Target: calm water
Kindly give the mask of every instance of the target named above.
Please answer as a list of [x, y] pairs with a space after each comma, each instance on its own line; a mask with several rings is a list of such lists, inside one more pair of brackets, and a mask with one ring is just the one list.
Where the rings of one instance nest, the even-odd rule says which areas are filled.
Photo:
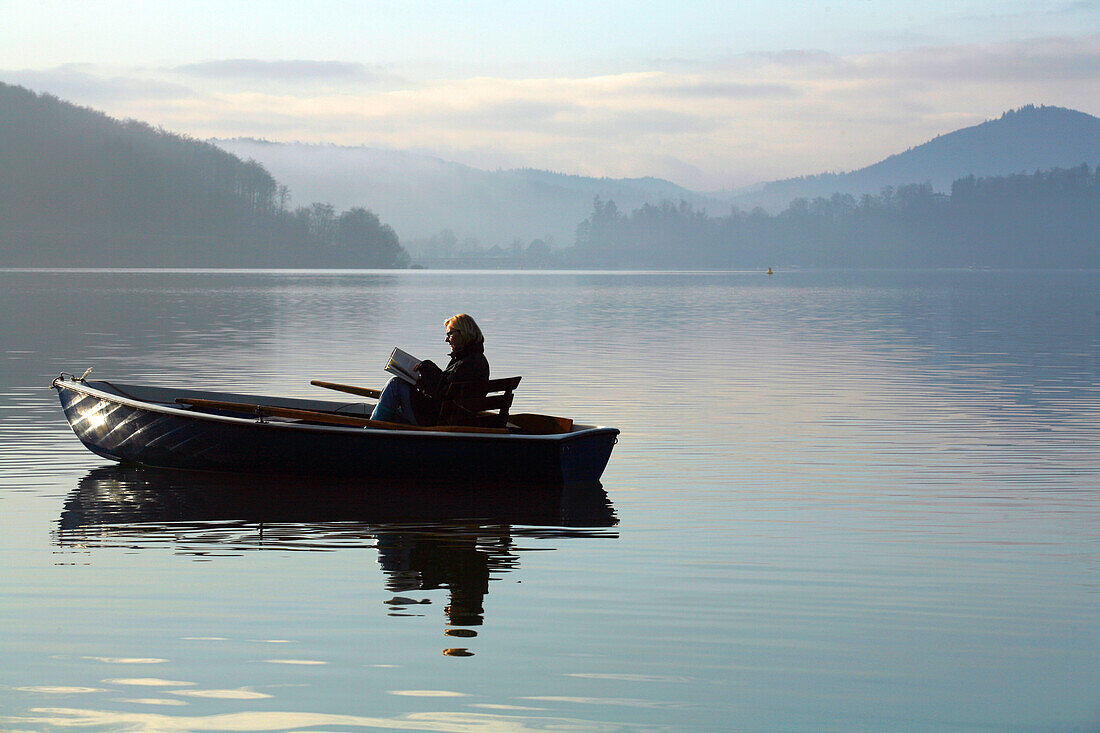
[[[1041, 272], [602, 274], [506, 273], [0, 272], [0, 623], [0, 730], [629, 731], [1098, 730], [1100, 715], [1100, 273]], [[515, 408], [617, 426], [623, 431], [599, 491], [551, 506], [429, 501], [409, 488], [413, 502], [365, 479], [359, 488], [211, 477], [112, 466], [78, 445], [47, 386], [56, 373], [94, 367], [99, 378], [319, 397], [311, 378], [380, 386], [383, 361], [394, 344], [422, 357], [444, 358], [442, 320], [458, 310], [479, 318], [495, 376], [523, 374]]]

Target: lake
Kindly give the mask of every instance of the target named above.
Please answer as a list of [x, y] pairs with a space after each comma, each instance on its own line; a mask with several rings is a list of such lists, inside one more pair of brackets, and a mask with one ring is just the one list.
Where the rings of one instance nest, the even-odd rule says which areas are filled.
[[[740, 731], [1075, 731], [1100, 729], [1100, 272], [1040, 271], [608, 273], [371, 271], [0, 271], [3, 377], [0, 388], [0, 730], [80, 730]], [[357, 489], [295, 479], [252, 479], [115, 466], [83, 449], [64, 420], [49, 381], [63, 370], [111, 380], [326, 398], [311, 378], [378, 387], [392, 346], [445, 363], [442, 320], [460, 310], [476, 316], [495, 376], [523, 375], [513, 411], [561, 415], [622, 430], [600, 487], [548, 507], [461, 506], [362, 478]], [[455, 475], [455, 486], [477, 487], [477, 476]]]

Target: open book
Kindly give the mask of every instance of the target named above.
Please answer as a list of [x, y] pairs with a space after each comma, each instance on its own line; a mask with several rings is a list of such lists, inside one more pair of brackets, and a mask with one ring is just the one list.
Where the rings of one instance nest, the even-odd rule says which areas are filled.
[[404, 351], [395, 347], [392, 352], [384, 369], [392, 374], [414, 386], [417, 382], [419, 376], [415, 368], [420, 362], [420, 360]]

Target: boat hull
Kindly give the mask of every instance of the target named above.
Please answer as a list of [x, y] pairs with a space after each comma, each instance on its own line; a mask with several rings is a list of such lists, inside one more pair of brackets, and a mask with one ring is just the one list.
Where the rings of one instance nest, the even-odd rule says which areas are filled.
[[601, 427], [583, 428], [563, 435], [469, 434], [325, 426], [192, 411], [174, 405], [174, 396], [303, 407], [341, 408], [342, 404], [233, 394], [153, 388], [60, 378], [54, 382], [67, 419], [77, 437], [93, 453], [112, 460], [165, 468], [285, 475], [333, 475], [432, 482], [475, 481], [483, 483], [567, 486], [597, 483], [611, 454], [619, 430]]

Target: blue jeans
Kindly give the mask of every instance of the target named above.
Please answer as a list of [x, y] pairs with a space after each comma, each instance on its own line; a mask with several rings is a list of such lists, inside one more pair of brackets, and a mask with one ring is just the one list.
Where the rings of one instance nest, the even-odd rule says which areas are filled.
[[401, 422], [416, 425], [417, 423], [413, 410], [411, 394], [413, 388], [408, 382], [393, 376], [383, 390], [371, 415], [371, 419], [390, 422]]

